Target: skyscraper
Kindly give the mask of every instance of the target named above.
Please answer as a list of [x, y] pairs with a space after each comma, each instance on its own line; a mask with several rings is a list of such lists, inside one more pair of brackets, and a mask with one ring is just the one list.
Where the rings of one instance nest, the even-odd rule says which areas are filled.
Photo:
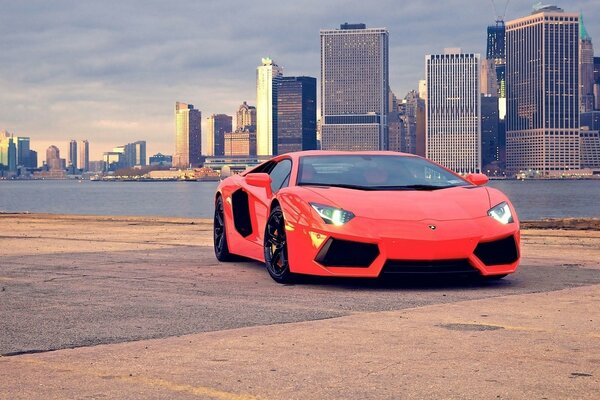
[[8, 131], [4, 130], [0, 132], [0, 170], [7, 169], [9, 164], [8, 155], [8, 151], [9, 139], [12, 135]]
[[498, 160], [498, 155], [499, 151], [498, 146], [498, 136], [499, 120], [498, 97], [494, 95], [482, 95], [481, 102], [481, 127], [482, 167], [485, 167]]
[[52, 145], [47, 148], [46, 153], [46, 164], [49, 170], [64, 170], [66, 167], [65, 159], [60, 158], [60, 150], [56, 146]]
[[594, 84], [593, 88], [594, 98], [594, 104], [595, 110], [600, 110], [600, 57], [593, 57], [593, 74]]
[[175, 145], [175, 153], [173, 156], [173, 167], [186, 168], [190, 166], [198, 166], [200, 162], [201, 148], [200, 139], [201, 141], [201, 112], [191, 104], [176, 102], [175, 109], [175, 126], [176, 130]]
[[310, 77], [302, 76], [300, 77], [282, 77], [278, 84], [277, 129], [277, 154], [281, 154], [296, 151], [316, 149], [316, 119], [317, 115], [316, 102], [316, 78]]
[[11, 136], [8, 140], [8, 171], [13, 172], [17, 171], [17, 148], [15, 138]]
[[277, 93], [278, 83], [284, 71], [269, 58], [263, 58], [261, 66], [257, 67], [257, 79], [256, 116], [257, 120], [256, 125], [257, 155], [272, 155], [277, 154]]
[[481, 171], [481, 128], [480, 63], [480, 54], [462, 53], [460, 49], [445, 49], [444, 54], [426, 55], [426, 75], [427, 87], [426, 110], [426, 153], [427, 157], [459, 173], [472, 173]]
[[206, 133], [209, 145], [212, 144], [212, 151], [208, 148], [208, 152], [215, 156], [221, 156], [225, 155], [225, 133], [229, 133], [232, 132], [232, 117], [224, 114], [213, 114], [207, 118]]
[[388, 148], [387, 116], [389, 98], [388, 93], [389, 87], [388, 30], [380, 28], [366, 28], [365, 24], [346, 24], [337, 29], [320, 31], [321, 47], [321, 147], [326, 150], [382, 150]]
[[580, 112], [588, 112], [594, 110], [594, 53], [592, 40], [585, 28], [582, 15], [580, 15], [579, 26], [579, 47], [580, 99]]
[[86, 140], [84, 140], [79, 143], [79, 168], [84, 172], [90, 171], [89, 170], [89, 142]]
[[236, 113], [236, 130], [240, 131], [244, 130], [256, 131], [256, 107], [249, 105], [244, 101]]
[[562, 9], [552, 6], [541, 6], [530, 15], [506, 22], [507, 67], [506, 71], [507, 91], [506, 150], [507, 170], [512, 173], [525, 173], [533, 175], [549, 175], [559, 173], [566, 170], [579, 168], [579, 45], [579, 16], [575, 13], [565, 13]]
[[69, 144], [69, 166], [74, 170], [78, 168], [77, 164], [78, 158], [78, 154], [77, 141], [75, 140], [71, 140]]
[[30, 137], [17, 137], [17, 165], [22, 166], [28, 168], [35, 168], [35, 166], [32, 166], [30, 158], [31, 154], [30, 143]]
[[[495, 25], [488, 26], [487, 31], [487, 40], [486, 59], [488, 63], [493, 66], [496, 78], [496, 83], [495, 87], [497, 91], [496, 95], [499, 99], [498, 103], [499, 107], [499, 118], [504, 120], [506, 113], [506, 51], [505, 40], [506, 30], [504, 21], [501, 19], [497, 19]], [[487, 93], [484, 94], [493, 95], [493, 93]]]

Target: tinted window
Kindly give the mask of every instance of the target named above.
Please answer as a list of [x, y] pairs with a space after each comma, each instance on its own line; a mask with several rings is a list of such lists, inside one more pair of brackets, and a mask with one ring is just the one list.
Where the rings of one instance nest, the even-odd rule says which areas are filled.
[[272, 181], [271, 186], [273, 193], [277, 192], [280, 188], [287, 186], [289, 182], [289, 177], [291, 172], [292, 164], [289, 159], [284, 159], [277, 164], [269, 173]]
[[466, 185], [470, 184], [458, 176], [424, 159], [410, 156], [378, 155], [329, 155], [325, 156], [305, 156], [300, 159], [298, 185], [343, 186], [369, 190], [432, 189]]

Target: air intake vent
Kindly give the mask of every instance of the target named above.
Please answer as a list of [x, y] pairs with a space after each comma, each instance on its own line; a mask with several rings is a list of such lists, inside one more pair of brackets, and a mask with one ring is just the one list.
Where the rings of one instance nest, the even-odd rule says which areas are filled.
[[515, 240], [513, 236], [506, 237], [508, 238], [490, 242], [479, 243], [475, 250], [475, 254], [484, 264], [489, 266], [509, 264], [515, 262], [518, 258], [518, 252]]
[[329, 267], [355, 267], [364, 268], [369, 267], [379, 254], [379, 250], [377, 245], [373, 244], [335, 239], [329, 238], [316, 257], [316, 261], [322, 265]]

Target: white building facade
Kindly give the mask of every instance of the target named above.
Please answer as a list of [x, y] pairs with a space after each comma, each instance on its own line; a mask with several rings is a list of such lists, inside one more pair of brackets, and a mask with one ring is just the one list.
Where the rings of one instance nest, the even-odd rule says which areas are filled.
[[425, 60], [426, 74], [426, 157], [456, 172], [464, 174], [481, 172], [481, 108], [480, 85], [480, 55], [472, 53], [462, 53], [460, 49], [445, 49], [445, 54], [427, 55]]

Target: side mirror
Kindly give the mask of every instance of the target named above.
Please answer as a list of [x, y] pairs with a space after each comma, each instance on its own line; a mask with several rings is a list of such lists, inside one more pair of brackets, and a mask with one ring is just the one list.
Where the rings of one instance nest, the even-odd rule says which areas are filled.
[[265, 173], [250, 173], [245, 176], [246, 181], [249, 185], [264, 188], [270, 191], [271, 189], [271, 178], [269, 174]]
[[474, 185], [479, 186], [486, 185], [484, 184], [488, 183], [489, 179], [485, 174], [479, 173], [472, 173], [467, 175], [466, 175], [465, 179]]

